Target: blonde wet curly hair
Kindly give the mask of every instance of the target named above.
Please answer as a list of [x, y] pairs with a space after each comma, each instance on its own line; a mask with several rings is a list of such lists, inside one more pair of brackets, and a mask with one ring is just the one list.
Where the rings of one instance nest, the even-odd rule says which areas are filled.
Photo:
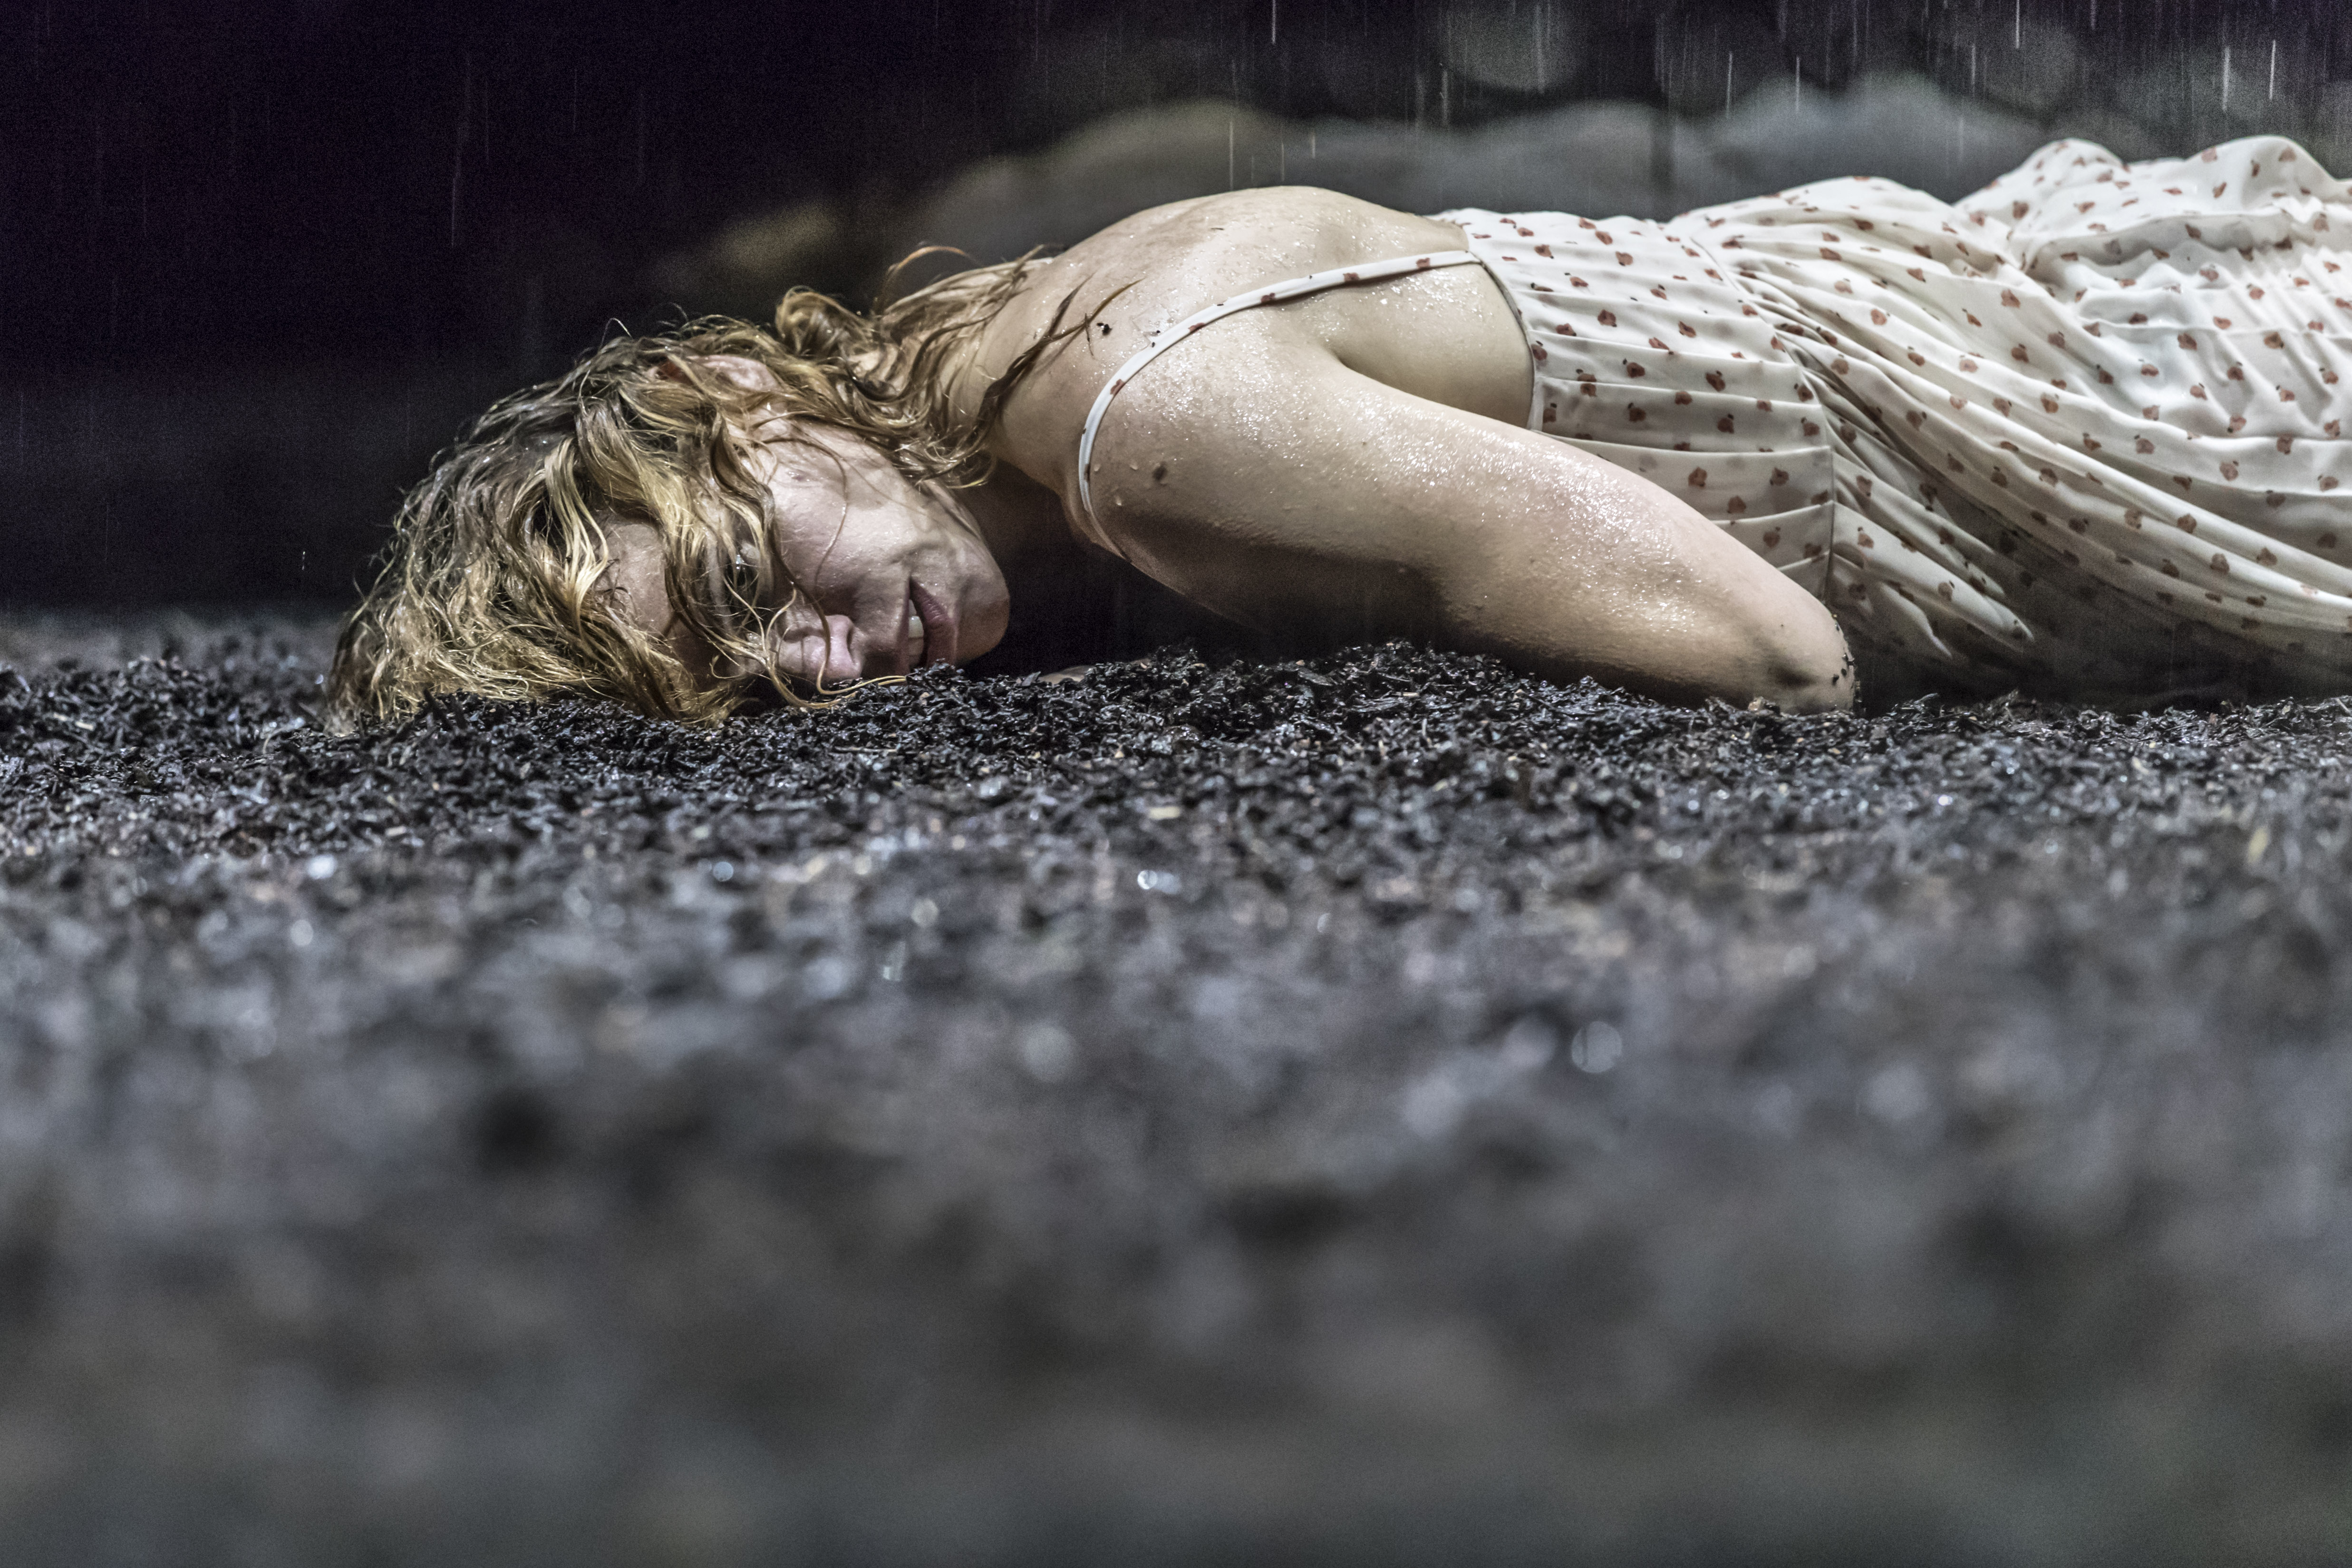
[[[786, 294], [770, 329], [726, 317], [693, 320], [671, 333], [616, 338], [583, 356], [566, 374], [504, 398], [474, 422], [404, 501], [375, 579], [342, 627], [329, 679], [330, 709], [342, 723], [400, 721], [437, 693], [468, 692], [511, 700], [580, 691], [691, 722], [712, 721], [763, 697], [810, 702], [776, 671], [767, 625], [792, 598], [766, 546], [765, 495], [743, 459], [745, 416], [762, 410], [851, 433], [875, 445], [912, 479], [976, 484], [992, 467], [982, 447], [1007, 395], [1061, 331], [1050, 331], [992, 384], [974, 419], [959, 423], [948, 408], [943, 370], [950, 351], [982, 328], [1013, 298], [1036, 257], [959, 273], [865, 314], [807, 289]], [[677, 616], [714, 652], [711, 672], [693, 671], [622, 611], [610, 576], [612, 524], [650, 522], [661, 536], [666, 585]], [[746, 391], [700, 363], [713, 353], [753, 359], [774, 374], [774, 390]]]

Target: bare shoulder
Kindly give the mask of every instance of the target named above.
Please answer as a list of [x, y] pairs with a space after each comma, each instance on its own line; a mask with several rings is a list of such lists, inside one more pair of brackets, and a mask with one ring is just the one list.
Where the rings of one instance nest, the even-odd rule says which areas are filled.
[[1038, 363], [1005, 412], [1000, 454], [1059, 489], [1062, 447], [1074, 442], [1087, 406], [1109, 374], [1160, 328], [1251, 287], [1364, 261], [1459, 244], [1454, 226], [1312, 187], [1270, 187], [1186, 200], [1139, 212], [1037, 267], [982, 337], [973, 359], [971, 386], [984, 386], [1037, 342], [1080, 321], [1089, 323], [1082, 338]]
[[1092, 527], [1144, 572], [1197, 605], [1241, 622], [1348, 638], [1412, 633], [1559, 677], [1594, 674], [1666, 696], [1766, 697], [1804, 708], [1844, 701], [1841, 638], [1822, 606], [1665, 490], [1519, 424], [1528, 401], [1527, 350], [1510, 306], [1481, 268], [1433, 269], [1223, 316], [1144, 364], [1135, 357], [1160, 329], [1213, 303], [1286, 278], [1460, 244], [1459, 229], [1328, 193], [1275, 189], [1187, 202], [1136, 215], [1045, 268], [992, 328], [982, 367], [993, 373], [1060, 326], [1082, 329], [1055, 343], [1009, 400], [992, 449], [1056, 495], [1075, 522], [1079, 430], [1106, 386], [1124, 386], [1097, 425], [1091, 461]]
[[1066, 322], [1092, 315], [1111, 321], [1113, 338], [1142, 322], [1153, 326], [1181, 317], [1244, 288], [1364, 260], [1459, 242], [1454, 226], [1335, 193], [1309, 187], [1272, 187], [1191, 199], [1138, 212], [1034, 268], [1022, 289], [992, 324], [983, 351], [988, 357], [1008, 357], [1048, 331], [1057, 315]]

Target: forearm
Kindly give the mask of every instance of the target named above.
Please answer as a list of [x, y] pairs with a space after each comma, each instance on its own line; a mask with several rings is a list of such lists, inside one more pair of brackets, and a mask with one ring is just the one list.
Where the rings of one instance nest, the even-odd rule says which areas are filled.
[[1442, 535], [1448, 547], [1433, 565], [1445, 640], [1558, 678], [1593, 676], [1672, 700], [1770, 700], [1794, 711], [1842, 708], [1853, 701], [1853, 679], [1843, 636], [1824, 605], [1659, 487], [1573, 448], [1549, 442], [1540, 478], [1520, 488], [1510, 503], [1490, 507]]

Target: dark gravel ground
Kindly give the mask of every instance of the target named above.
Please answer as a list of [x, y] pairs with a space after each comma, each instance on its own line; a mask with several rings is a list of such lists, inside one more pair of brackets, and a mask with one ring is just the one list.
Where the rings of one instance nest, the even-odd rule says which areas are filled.
[[309, 721], [323, 635], [316, 620], [71, 622], [0, 621], [0, 1559], [11, 1564], [2326, 1563], [2352, 1554], [2352, 710], [2338, 701], [2128, 715], [2008, 702], [1818, 719], [1669, 708], [1394, 646], [1289, 665], [1159, 656], [1065, 683], [935, 673], [842, 707], [694, 732], [583, 705], [443, 707], [394, 734], [336, 741]]

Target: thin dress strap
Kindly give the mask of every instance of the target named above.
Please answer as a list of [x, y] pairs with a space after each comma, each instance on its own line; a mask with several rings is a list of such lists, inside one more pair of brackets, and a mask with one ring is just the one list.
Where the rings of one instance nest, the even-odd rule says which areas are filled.
[[1247, 309], [1281, 302], [1336, 288], [1370, 283], [1420, 271], [1477, 263], [1478, 258], [1467, 250], [1454, 250], [1403, 257], [1299, 277], [1222, 300], [1160, 331], [1114, 374], [1096, 399], [1085, 423], [1079, 445], [1078, 508], [1081, 523], [1093, 542], [1118, 555], [1095, 515], [1090, 490], [1091, 455], [1099, 422], [1114, 398], [1143, 367], [1164, 350], [1222, 318]]

